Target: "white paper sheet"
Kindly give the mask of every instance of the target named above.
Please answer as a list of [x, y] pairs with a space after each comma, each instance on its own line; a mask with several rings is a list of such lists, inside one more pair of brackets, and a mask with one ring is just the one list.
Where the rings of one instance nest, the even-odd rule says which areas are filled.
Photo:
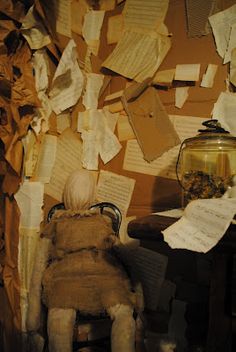
[[234, 136], [236, 136], [236, 121], [235, 117], [236, 105], [236, 95], [235, 93], [225, 92], [221, 92], [215, 104], [213, 109], [212, 114], [213, 119], [217, 119], [220, 123], [224, 129], [231, 133]]
[[84, 105], [86, 109], [97, 109], [98, 103], [99, 93], [101, 88], [103, 84], [104, 75], [100, 74], [92, 73], [87, 73], [86, 76], [87, 80], [86, 81], [86, 85], [85, 92], [83, 98], [83, 105]]
[[164, 239], [167, 242], [171, 248], [179, 248], [191, 250], [193, 251], [206, 253], [215, 246], [225, 233], [233, 218], [236, 213], [236, 199], [224, 199], [221, 198], [217, 199], [202, 199], [191, 201], [184, 210], [184, 214], [181, 219], [163, 231]]
[[99, 178], [97, 188], [97, 197], [98, 201], [103, 202], [101, 201], [109, 202], [113, 203], [118, 206], [123, 216], [125, 216], [129, 207], [135, 184], [135, 180], [115, 173], [103, 170], [100, 170]]
[[178, 64], [177, 66], [176, 64], [175, 76], [175, 80], [186, 81], [197, 81], [199, 80], [200, 68], [200, 64]]
[[207, 69], [205, 74], [203, 74], [202, 80], [200, 86], [203, 87], [208, 88], [212, 88], [214, 84], [214, 80], [218, 67], [217, 65], [213, 64], [208, 64]]
[[77, 60], [77, 48], [76, 44], [73, 39], [71, 39], [64, 50], [61, 58], [56, 70], [52, 83], [52, 88], [49, 94], [51, 104], [53, 109], [56, 114], [58, 114], [62, 112], [68, 108], [76, 104], [81, 94], [83, 88], [84, 80], [83, 75], [79, 67]]
[[179, 87], [175, 89], [175, 106], [178, 108], [182, 108], [184, 104], [187, 99], [189, 94], [188, 95], [189, 87]]

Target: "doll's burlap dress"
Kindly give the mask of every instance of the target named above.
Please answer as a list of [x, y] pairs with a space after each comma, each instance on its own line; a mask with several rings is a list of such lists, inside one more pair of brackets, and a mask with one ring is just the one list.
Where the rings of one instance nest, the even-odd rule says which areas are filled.
[[52, 242], [49, 264], [43, 275], [43, 301], [48, 308], [73, 308], [84, 313], [96, 314], [102, 312], [106, 309], [120, 303], [133, 306], [134, 294], [132, 293], [129, 279], [123, 267], [116, 258], [112, 249], [119, 241], [113, 232], [110, 220], [96, 211], [75, 212], [62, 210], [55, 213], [50, 223], [46, 225], [42, 233], [43, 237], [51, 238]]

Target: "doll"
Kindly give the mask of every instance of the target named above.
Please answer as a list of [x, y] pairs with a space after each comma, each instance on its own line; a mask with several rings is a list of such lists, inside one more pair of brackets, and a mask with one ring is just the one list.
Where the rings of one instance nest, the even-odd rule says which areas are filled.
[[40, 325], [41, 301], [48, 307], [47, 322], [47, 330], [50, 352], [72, 352], [73, 327], [76, 317], [76, 311], [93, 314], [105, 311], [109, 314], [112, 320], [111, 343], [112, 352], [135, 352], [135, 322], [133, 318], [134, 302], [134, 294], [131, 289], [130, 281], [123, 267], [113, 253], [113, 248], [119, 245], [119, 241], [112, 230], [111, 219], [99, 213], [99, 210], [88, 210], [94, 201], [95, 193], [95, 183], [93, 175], [88, 170], [82, 169], [74, 172], [70, 175], [65, 185], [63, 196], [65, 210], [57, 210], [51, 220], [42, 230], [37, 252], [37, 256], [33, 272], [29, 297], [29, 305], [27, 321], [27, 331], [36, 332]]

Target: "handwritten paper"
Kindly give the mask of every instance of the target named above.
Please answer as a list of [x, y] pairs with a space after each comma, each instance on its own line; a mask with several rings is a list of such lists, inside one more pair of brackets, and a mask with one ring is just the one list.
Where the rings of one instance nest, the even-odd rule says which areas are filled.
[[103, 201], [108, 202], [114, 203], [120, 209], [121, 213], [125, 216], [129, 207], [134, 188], [135, 183], [134, 179], [130, 178], [107, 171], [101, 169], [99, 176], [97, 187], [97, 200], [101, 202]]
[[218, 67], [217, 65], [213, 64], [208, 64], [207, 69], [205, 74], [203, 74], [202, 80], [200, 86], [203, 87], [208, 88], [212, 88], [214, 84], [214, 80]]
[[176, 64], [175, 76], [175, 80], [186, 81], [197, 81], [199, 80], [200, 68], [200, 64], [178, 64], [177, 66]]
[[56, 158], [53, 167], [49, 184], [45, 184], [45, 193], [49, 195], [54, 198], [60, 202], [62, 201], [62, 195], [65, 183], [67, 178], [72, 171], [82, 168], [81, 157], [82, 159], [82, 143], [78, 135], [69, 128], [62, 132], [62, 133], [58, 139], [57, 145]]
[[77, 60], [77, 48], [76, 44], [72, 38], [65, 48], [53, 78], [51, 91], [49, 93], [50, 101], [53, 109], [56, 114], [58, 114], [62, 112], [71, 106], [75, 105], [81, 95], [82, 90], [84, 81], [83, 75], [79, 67]]
[[[176, 164], [177, 158], [179, 151], [180, 145], [176, 146], [163, 154], [162, 156], [151, 162], [148, 162], [144, 160], [142, 152], [136, 140], [128, 140], [124, 160], [123, 167], [125, 170], [137, 172], [146, 174], [156, 176], [164, 177], [172, 179], [176, 179]], [[202, 123], [206, 118], [202, 118], [186, 116], [170, 115], [170, 119], [181, 141], [181, 142], [185, 139], [196, 135], [199, 128], [202, 128]]]
[[163, 231], [164, 239], [169, 245], [172, 248], [179, 248], [191, 250], [193, 251], [206, 253], [215, 246], [225, 233], [236, 212], [236, 199], [224, 199], [220, 198], [218, 199], [202, 199], [191, 201], [184, 210], [184, 214], [181, 219]]

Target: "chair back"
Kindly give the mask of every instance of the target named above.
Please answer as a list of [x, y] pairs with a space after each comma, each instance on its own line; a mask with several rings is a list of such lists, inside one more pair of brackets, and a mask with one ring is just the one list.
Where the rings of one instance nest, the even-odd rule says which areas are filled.
[[[115, 204], [108, 202], [101, 202], [93, 205], [88, 209], [96, 209], [96, 208], [100, 209], [100, 213], [105, 215], [111, 218], [112, 222], [112, 227], [114, 232], [117, 237], [119, 237], [119, 232], [122, 219], [122, 215], [119, 209]], [[53, 215], [56, 210], [66, 209], [64, 203], [59, 203], [57, 204], [56, 204], [49, 210], [47, 218], [47, 222], [50, 222]]]

